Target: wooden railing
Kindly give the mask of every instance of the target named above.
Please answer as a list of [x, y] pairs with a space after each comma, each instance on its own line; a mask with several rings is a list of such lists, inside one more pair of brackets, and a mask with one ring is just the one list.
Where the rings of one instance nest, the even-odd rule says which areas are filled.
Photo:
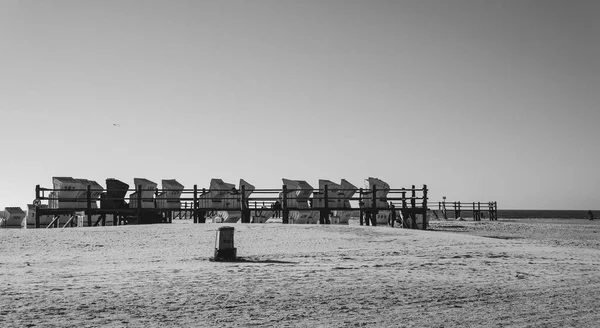
[[471, 212], [474, 221], [480, 221], [485, 217], [485, 213], [487, 212], [489, 221], [496, 221], [498, 217], [497, 214], [498, 210], [497, 206], [497, 202], [493, 201], [487, 202], [472, 202], [450, 201], [444, 201], [440, 202], [430, 202], [430, 208], [435, 216], [437, 216], [436, 207], [444, 219], [448, 219], [448, 213], [452, 213], [454, 218], [458, 218], [462, 217], [463, 212]]

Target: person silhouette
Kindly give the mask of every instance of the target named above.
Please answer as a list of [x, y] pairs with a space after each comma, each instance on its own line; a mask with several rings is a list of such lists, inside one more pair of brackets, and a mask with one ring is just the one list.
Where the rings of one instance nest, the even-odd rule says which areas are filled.
[[389, 206], [390, 208], [390, 213], [388, 217], [388, 225], [391, 225], [389, 226], [394, 227], [394, 224], [397, 219], [396, 210], [395, 211], [395, 206], [391, 201]]
[[281, 212], [280, 212], [282, 208], [281, 204], [277, 199], [273, 205], [273, 208], [275, 213], [275, 217], [280, 217]]
[[591, 210], [588, 211], [588, 216], [589, 220], [593, 220], [594, 218], [593, 214]]

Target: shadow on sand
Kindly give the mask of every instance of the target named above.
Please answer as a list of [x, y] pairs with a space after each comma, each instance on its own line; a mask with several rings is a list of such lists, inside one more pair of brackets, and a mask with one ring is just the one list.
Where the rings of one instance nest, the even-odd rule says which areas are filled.
[[482, 236], [482, 237], [498, 239], [508, 240], [517, 239], [523, 239], [523, 237], [517, 236]]
[[[276, 260], [265, 259], [246, 257], [237, 257], [235, 260], [231, 261], [223, 261], [221, 262], [240, 263], [250, 263], [269, 264], [298, 264], [299, 262], [286, 261]], [[214, 258], [210, 256], [209, 261], [214, 262]]]

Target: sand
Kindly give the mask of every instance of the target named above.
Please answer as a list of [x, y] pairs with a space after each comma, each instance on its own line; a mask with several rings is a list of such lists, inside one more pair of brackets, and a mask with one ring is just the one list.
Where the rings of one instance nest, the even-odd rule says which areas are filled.
[[441, 221], [431, 223], [431, 231], [423, 231], [384, 227], [338, 226], [262, 224], [226, 224], [235, 227], [235, 245], [243, 262], [226, 263], [208, 261], [213, 254], [216, 230], [221, 224], [191, 224], [187, 221], [158, 225], [24, 230], [0, 230], [0, 327], [9, 327], [281, 327], [597, 327], [600, 317], [596, 302], [600, 294], [600, 248], [599, 243], [600, 221], [571, 220], [569, 224], [534, 220], [500, 221], [495, 222]]

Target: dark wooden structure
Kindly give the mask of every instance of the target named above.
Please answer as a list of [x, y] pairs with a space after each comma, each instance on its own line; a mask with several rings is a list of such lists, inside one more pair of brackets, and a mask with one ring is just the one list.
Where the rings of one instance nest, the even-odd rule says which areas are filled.
[[[100, 197], [98, 208], [96, 200], [92, 200], [90, 186], [86, 189], [77, 191], [86, 191], [87, 199], [79, 208], [53, 208], [42, 206], [42, 202], [50, 202], [50, 193], [61, 191], [36, 186], [36, 228], [40, 228], [40, 215], [50, 215], [56, 218], [50, 226], [58, 227], [58, 216], [65, 215], [71, 218], [66, 226], [73, 226], [74, 217], [83, 215], [88, 226], [106, 225], [107, 215], [113, 215], [113, 225], [133, 224], [170, 223], [174, 217], [191, 217], [194, 223], [205, 223], [207, 213], [222, 211], [240, 211], [242, 223], [250, 223], [252, 215], [267, 209], [272, 210], [279, 203], [283, 224], [290, 223], [290, 211], [306, 211], [306, 208], [299, 208], [292, 206], [293, 202], [289, 201], [290, 193], [297, 193], [299, 189], [290, 190], [284, 185], [279, 189], [253, 189], [250, 198], [243, 184], [239, 190], [215, 190], [199, 189], [197, 185], [190, 189], [183, 189], [180, 196], [176, 200], [181, 204], [179, 208], [161, 208], [155, 197], [151, 199], [142, 199], [142, 185], [130, 190], [128, 185], [117, 180], [107, 181], [107, 189]], [[427, 185], [417, 189], [414, 185], [410, 188], [394, 189], [386, 190], [386, 196], [381, 198], [376, 186], [369, 190], [360, 190], [357, 196], [343, 199], [357, 204], [359, 206], [340, 205], [331, 205], [336, 198], [331, 196], [326, 186], [321, 190], [316, 190], [324, 199], [311, 205], [309, 210], [318, 210], [322, 216], [321, 223], [327, 223], [329, 214], [333, 211], [355, 211], [361, 216], [374, 217], [381, 212], [397, 211], [406, 223], [402, 226], [427, 230]], [[137, 197], [134, 208], [129, 207], [125, 200], [125, 194], [134, 192]], [[226, 197], [213, 198], [211, 193], [223, 192]], [[154, 208], [143, 208], [142, 203], [147, 204], [154, 201]], [[360, 206], [369, 197], [369, 207]], [[170, 198], [161, 198], [168, 202]], [[344, 190], [336, 189], [341, 194]], [[70, 199], [62, 199], [66, 201], [74, 201]], [[417, 217], [422, 218], [419, 223]], [[162, 189], [168, 194], [168, 190]]]

